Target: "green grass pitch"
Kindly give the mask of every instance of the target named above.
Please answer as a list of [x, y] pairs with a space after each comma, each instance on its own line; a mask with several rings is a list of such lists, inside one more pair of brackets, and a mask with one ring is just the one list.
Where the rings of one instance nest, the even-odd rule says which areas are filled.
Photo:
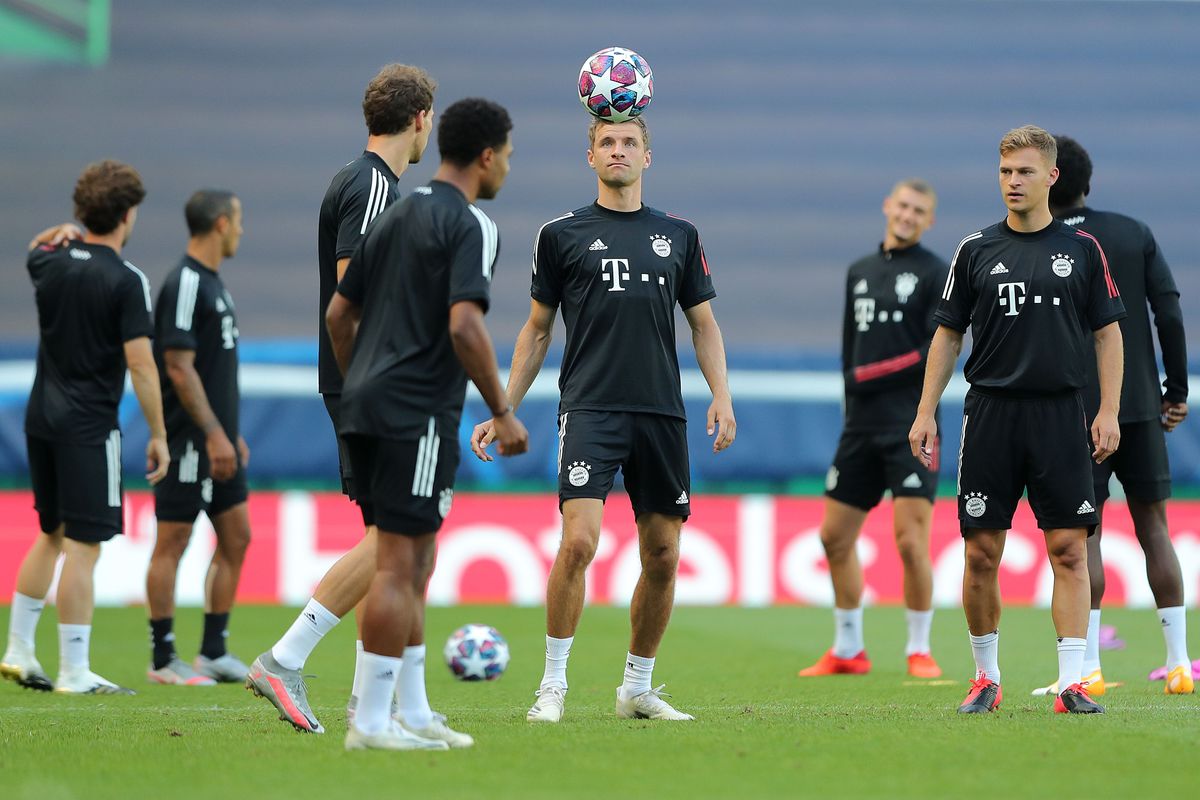
[[[96, 615], [91, 664], [104, 676], [139, 690], [136, 697], [60, 697], [0, 683], [0, 799], [127, 798], [521, 798], [1070, 797], [1193, 796], [1200, 779], [1194, 755], [1200, 732], [1200, 697], [1166, 697], [1144, 677], [1164, 651], [1153, 611], [1106, 610], [1105, 623], [1116, 623], [1129, 649], [1104, 654], [1106, 678], [1125, 682], [1105, 696], [1106, 716], [1069, 718], [1051, 713], [1049, 700], [1029, 696], [1031, 689], [1056, 677], [1054, 642], [1048, 610], [1009, 608], [1002, 621], [1001, 658], [1006, 696], [1000, 712], [985, 717], [955, 715], [972, 669], [961, 610], [939, 610], [934, 625], [934, 650], [947, 674], [944, 682], [912, 681], [903, 671], [904, 612], [890, 607], [866, 610], [866, 635], [875, 670], [867, 677], [800, 679], [794, 675], [827, 648], [833, 624], [825, 608], [678, 608], [654, 672], [680, 708], [697, 715], [695, 724], [616, 720], [612, 707], [627, 645], [627, 611], [615, 608], [588, 608], [572, 653], [567, 713], [561, 725], [536, 727], [523, 721], [542, 670], [543, 612], [538, 608], [463, 607], [430, 609], [428, 683], [432, 704], [478, 740], [473, 750], [434, 753], [343, 752], [344, 707], [352, 675], [354, 629], [349, 620], [327, 637], [308, 662], [310, 699], [328, 734], [303, 736], [277, 720], [274, 709], [238, 686], [195, 688], [151, 686], [143, 678], [149, 648], [143, 609], [102, 609]], [[441, 662], [440, 646], [452, 628], [469, 621], [493, 624], [508, 637], [514, 657], [507, 674], [492, 684], [455, 682]], [[248, 661], [284, 630], [296, 611], [268, 606], [235, 609], [230, 646]], [[190, 659], [198, 642], [200, 611], [184, 609], [176, 622], [181, 654]], [[48, 611], [39, 630], [39, 656], [53, 676], [58, 657], [53, 611]], [[7, 629], [7, 609], [0, 609], [0, 628]]]

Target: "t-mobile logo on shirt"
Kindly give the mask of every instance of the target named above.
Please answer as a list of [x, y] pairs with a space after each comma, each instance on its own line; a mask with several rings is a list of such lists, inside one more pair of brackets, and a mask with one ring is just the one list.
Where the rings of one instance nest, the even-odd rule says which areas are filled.
[[611, 281], [612, 284], [607, 291], [614, 292], [625, 291], [625, 287], [621, 285], [622, 280], [626, 281], [630, 280], [629, 265], [628, 259], [610, 259], [606, 258], [602, 260], [602, 279], [606, 281]]
[[1005, 316], [1017, 316], [1025, 302], [1026, 291], [1024, 282], [999, 283], [998, 288], [1000, 305], [1006, 307]]

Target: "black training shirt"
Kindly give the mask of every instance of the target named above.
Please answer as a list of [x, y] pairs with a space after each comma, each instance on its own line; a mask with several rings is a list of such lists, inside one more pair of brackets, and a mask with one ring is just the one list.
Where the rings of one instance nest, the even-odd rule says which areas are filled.
[[933, 319], [948, 265], [920, 243], [903, 249], [887, 250], [882, 247], [853, 263], [847, 272], [843, 334], [842, 361], [845, 389], [845, 430], [849, 432], [908, 431], [919, 405], [929, 345], [937, 324]]
[[935, 318], [938, 323], [963, 333], [970, 326], [974, 341], [963, 373], [972, 386], [1022, 394], [1049, 394], [1085, 388], [1088, 377], [1087, 361], [1097, 359], [1092, 332], [1125, 317], [1125, 310], [1102, 248], [1095, 238], [1055, 220], [1038, 232], [1022, 233], [1011, 230], [1006, 220], [963, 238], [950, 265]]
[[388, 209], [369, 230], [363, 243], [353, 256], [337, 292], [363, 310], [342, 395], [340, 434], [363, 434], [392, 439], [416, 439], [426, 432], [430, 417], [436, 418], [439, 436], [457, 437], [467, 379], [449, 336], [449, 308], [460, 301], [475, 301], [486, 311], [489, 305], [491, 277], [498, 251], [498, 233], [495, 224], [453, 185], [433, 180]]
[[118, 425], [117, 411], [127, 372], [123, 346], [126, 341], [153, 335], [149, 282], [139, 270], [105, 245], [71, 242], [60, 247], [40, 246], [28, 254], [27, 267], [35, 289], [40, 334], [36, 373], [26, 413], [25, 431], [34, 437], [75, 444], [102, 443]]
[[237, 350], [238, 332], [234, 303], [217, 272], [185, 255], [178, 266], [169, 273], [160, 291], [155, 312], [155, 354], [160, 374], [166, 428], [170, 439], [183, 435], [193, 438], [203, 435], [183, 406], [166, 369], [164, 350], [189, 350], [195, 353], [194, 364], [213, 412], [231, 441], [236, 441], [239, 431], [238, 354]]
[[658, 413], [685, 419], [675, 338], [675, 305], [688, 309], [716, 296], [697, 229], [690, 222], [645, 206], [634, 212], [613, 211], [594, 203], [545, 224], [536, 236], [531, 294], [536, 301], [561, 308], [567, 332], [560, 376], [560, 412], [588, 409]]
[[325, 312], [338, 284], [337, 261], [351, 256], [372, 222], [384, 209], [399, 197], [398, 179], [384, 160], [373, 152], [365, 151], [362, 155], [342, 168], [330, 183], [320, 208], [318, 241], [318, 256], [320, 279], [318, 323], [319, 339], [318, 365], [319, 391], [323, 394], [339, 394], [342, 390], [342, 377], [335, 361], [325, 324]]
[[[1093, 234], [1103, 247], [1128, 315], [1120, 324], [1124, 345], [1125, 361], [1119, 420], [1123, 423], [1156, 419], [1161, 415], [1161, 401], [1184, 402], [1189, 394], [1185, 332], [1178, 291], [1171, 272], [1149, 228], [1141, 222], [1124, 215], [1081, 207], [1060, 214], [1063, 223]], [[1093, 415], [1099, 406], [1098, 374], [1094, 363], [1089, 361], [1089, 382], [1085, 395], [1085, 407]], [[1166, 378], [1161, 388], [1147, 304], [1153, 312]]]

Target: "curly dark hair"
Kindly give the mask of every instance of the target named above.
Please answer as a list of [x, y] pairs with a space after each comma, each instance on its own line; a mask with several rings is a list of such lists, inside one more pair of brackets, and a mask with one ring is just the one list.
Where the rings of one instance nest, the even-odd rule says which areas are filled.
[[93, 234], [105, 235], [114, 231], [130, 209], [140, 205], [146, 194], [140, 175], [132, 166], [113, 160], [104, 160], [87, 165], [75, 185], [73, 196], [75, 217]]
[[1057, 165], [1060, 172], [1057, 182], [1050, 188], [1049, 199], [1052, 205], [1063, 208], [1073, 206], [1080, 196], [1087, 196], [1090, 192], [1090, 184], [1093, 168], [1089, 154], [1076, 140], [1067, 136], [1055, 135], [1058, 144]]
[[487, 148], [498, 148], [506, 142], [513, 126], [509, 113], [503, 106], [484, 98], [465, 98], [454, 103], [442, 112], [438, 128], [438, 146], [441, 159], [462, 168], [470, 164]]
[[396, 63], [383, 67], [366, 88], [362, 105], [365, 121], [370, 135], [392, 135], [402, 132], [410, 126], [418, 113], [431, 110], [437, 84], [422, 68]]

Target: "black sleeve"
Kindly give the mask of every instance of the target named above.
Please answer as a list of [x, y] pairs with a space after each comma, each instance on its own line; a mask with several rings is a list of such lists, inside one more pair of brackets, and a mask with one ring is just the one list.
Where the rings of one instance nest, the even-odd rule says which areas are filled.
[[[379, 191], [371, 192], [372, 183], [366, 179], [365, 172], [359, 179], [345, 189], [339, 198], [337, 213], [337, 222], [338, 228], [335, 249], [335, 259], [339, 260], [351, 256], [363, 239], [369, 223], [382, 210], [383, 202], [379, 201]], [[372, 171], [372, 180], [377, 180], [376, 173]]]
[[367, 279], [364, 253], [370, 251], [375, 247], [379, 237], [373, 236], [368, 238], [363, 238], [358, 247], [354, 250], [342, 279], [337, 286], [337, 292], [355, 305], [360, 307], [364, 304], [365, 292], [365, 287]]
[[844, 294], [844, 305], [842, 340], [842, 366], [845, 383], [850, 386], [853, 382], [852, 372], [853, 366], [852, 353], [855, 335], [852, 306], [853, 307], [852, 289], [853, 275], [852, 270], [847, 270]]
[[686, 250], [682, 278], [677, 295], [677, 301], [682, 309], [686, 310], [705, 301], [713, 299], [716, 295], [710, 272], [698, 232], [693, 228], [689, 228], [687, 238], [688, 245]]
[[1151, 307], [1157, 332], [1166, 378], [1163, 384], [1163, 399], [1173, 403], [1186, 401], [1188, 394], [1188, 376], [1185, 331], [1178, 290], [1169, 267], [1161, 253], [1151, 232], [1146, 227], [1144, 249], [1146, 285], [1146, 295]]
[[119, 283], [116, 297], [122, 341], [125, 342], [142, 337], [153, 338], [154, 330], [149, 289], [149, 285], [144, 276], [130, 268]]
[[1089, 263], [1090, 275], [1087, 317], [1089, 325], [1094, 332], [1107, 325], [1124, 318], [1126, 314], [1117, 286], [1111, 275], [1106, 256], [1098, 240], [1082, 231], [1076, 231], [1090, 241], [1092, 245], [1089, 249]]
[[492, 271], [498, 254], [498, 237], [494, 223], [484, 215], [477, 215], [464, 213], [449, 245], [450, 268], [448, 306], [465, 301], [476, 301], [486, 313], [490, 304], [490, 288]]
[[557, 244], [556, 237], [549, 225], [543, 225], [534, 242], [531, 288], [531, 297], [544, 304], [556, 307], [560, 304], [562, 292], [562, 273], [558, 260]]
[[[155, 336], [161, 349], [197, 350], [197, 340], [195, 336], [197, 308], [203, 304], [197, 302], [199, 291], [199, 281], [185, 276], [191, 271], [177, 270], [170, 275], [161, 288], [158, 300], [159, 311], [155, 327]], [[192, 271], [191, 276], [199, 277]]]
[[971, 322], [972, 300], [970, 286], [970, 267], [972, 259], [972, 248], [967, 244], [962, 244], [959, 248], [949, 268], [947, 276], [937, 303], [933, 318], [936, 323], [948, 327], [964, 334]]

